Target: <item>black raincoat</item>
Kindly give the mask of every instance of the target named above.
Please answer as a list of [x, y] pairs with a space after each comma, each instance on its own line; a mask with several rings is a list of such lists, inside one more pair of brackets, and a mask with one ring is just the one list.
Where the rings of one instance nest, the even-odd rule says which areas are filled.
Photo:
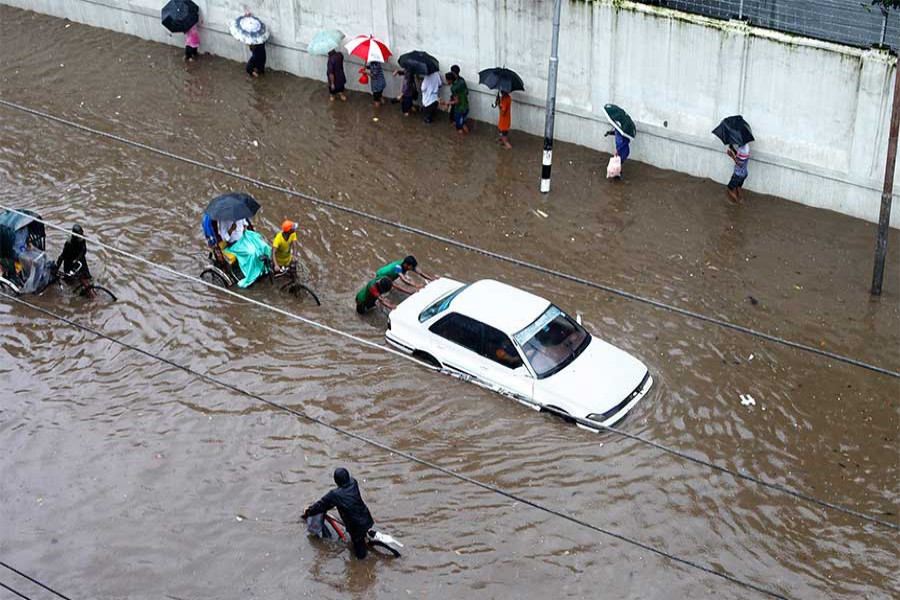
[[337, 508], [341, 518], [352, 537], [364, 536], [367, 531], [373, 527], [374, 521], [367, 506], [361, 497], [357, 481], [351, 477], [347, 469], [337, 468], [334, 474], [334, 479], [338, 487], [330, 491], [305, 512], [309, 516], [323, 513], [333, 508]]

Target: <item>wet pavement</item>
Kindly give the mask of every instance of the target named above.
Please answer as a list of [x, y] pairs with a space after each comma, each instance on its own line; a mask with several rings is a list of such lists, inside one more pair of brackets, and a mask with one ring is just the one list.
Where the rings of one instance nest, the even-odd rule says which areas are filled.
[[[0, 446], [0, 557], [74, 598], [511, 597], [596, 597], [598, 589], [620, 598], [753, 597], [755, 593], [315, 426], [4, 300], [0, 305]], [[868, 299], [875, 225], [753, 193], [742, 207], [728, 204], [721, 185], [637, 163], [626, 164], [626, 181], [612, 185], [603, 178], [607, 155], [557, 143], [552, 194], [537, 193], [541, 140], [513, 131], [511, 152], [498, 147], [488, 123], [461, 139], [444, 119], [430, 127], [388, 105], [375, 110], [362, 93], [330, 104], [323, 84], [275, 72], [251, 83], [237, 63], [207, 56], [187, 66], [174, 48], [0, 6], [0, 97], [172, 152], [499, 252], [897, 371], [900, 367], [900, 253], [892, 236], [883, 298]], [[898, 380], [489, 258], [79, 131], [7, 108], [0, 108], [0, 203], [36, 209], [53, 223], [82, 223], [88, 235], [194, 276], [205, 264], [199, 220], [209, 198], [228, 189], [252, 192], [264, 207], [256, 226], [272, 232], [284, 217], [299, 220], [305, 265], [324, 306], [315, 308], [258, 285], [246, 295], [383, 344], [384, 315], [357, 318], [351, 296], [380, 264], [413, 252], [426, 270], [462, 279], [497, 278], [551, 298], [565, 309], [582, 312], [588, 329], [644, 360], [658, 383], [620, 428], [897, 524]], [[611, 434], [591, 434], [487, 392], [92, 247], [92, 271], [121, 298], [114, 306], [92, 306], [58, 289], [29, 300], [167, 358], [595, 524], [795, 598], [886, 598], [898, 595], [896, 531], [780, 495]], [[353, 562], [344, 549], [307, 540], [298, 514], [327, 488], [338, 463], [358, 477], [378, 523], [408, 544], [404, 559]], [[49, 234], [50, 254], [60, 251], [64, 235]], [[758, 404], [742, 407], [739, 395], [750, 393]]]

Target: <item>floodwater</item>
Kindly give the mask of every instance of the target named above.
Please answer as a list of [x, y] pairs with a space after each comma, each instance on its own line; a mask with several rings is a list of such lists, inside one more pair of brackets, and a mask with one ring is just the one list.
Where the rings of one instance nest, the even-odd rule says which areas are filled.
[[[757, 593], [296, 418], [6, 300], [0, 302], [0, 558], [74, 599], [417, 598], [753, 598]], [[486, 123], [461, 140], [444, 120], [429, 128], [390, 105], [375, 110], [362, 94], [330, 105], [322, 84], [276, 72], [250, 83], [239, 64], [207, 56], [185, 67], [178, 49], [0, 6], [2, 98], [196, 159], [656, 299], [896, 370], [900, 367], [900, 251], [892, 237], [884, 297], [868, 299], [874, 225], [749, 192], [746, 205], [729, 206], [720, 185], [636, 163], [627, 165], [625, 183], [610, 186], [602, 177], [607, 155], [558, 143], [552, 195], [538, 194], [540, 139], [512, 132], [513, 151], [500, 149]], [[315, 308], [260, 285], [246, 295], [383, 344], [384, 314], [357, 318], [351, 296], [380, 264], [413, 252], [426, 270], [462, 279], [497, 278], [540, 294], [583, 316], [588, 329], [643, 359], [657, 380], [653, 390], [620, 425], [621, 429], [897, 524], [898, 380], [475, 254], [352, 215], [321, 207], [11, 109], [0, 107], [0, 203], [35, 209], [54, 223], [82, 223], [89, 235], [184, 273], [198, 275], [205, 262], [199, 221], [208, 198], [228, 190], [248, 190], [262, 202], [257, 228], [272, 231], [285, 217], [300, 220], [304, 263], [324, 306]], [[29, 301], [192, 368], [594, 524], [793, 598], [886, 598], [899, 596], [897, 532], [742, 481], [612, 434], [589, 433], [496, 395], [94, 247], [91, 266], [97, 280], [117, 291], [119, 303], [97, 307], [57, 289]], [[328, 488], [337, 464], [355, 474], [379, 525], [407, 544], [403, 559], [352, 561], [346, 549], [307, 540], [298, 514]], [[51, 595], [1, 568], [0, 580], [39, 600]], [[47, 244], [55, 256], [65, 236], [51, 231]], [[757, 405], [741, 406], [740, 394], [752, 394]]]

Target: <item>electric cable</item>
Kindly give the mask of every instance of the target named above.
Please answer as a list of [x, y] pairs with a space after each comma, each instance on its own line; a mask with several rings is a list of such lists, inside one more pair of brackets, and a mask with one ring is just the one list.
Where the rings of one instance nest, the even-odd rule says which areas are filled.
[[71, 598], [30, 576], [0, 560], [0, 566], [1, 566], [11, 571], [33, 583], [50, 592], [63, 600], [71, 600]]
[[789, 600], [785, 595], [730, 574], [682, 557], [619, 533], [604, 528], [562, 511], [523, 497], [492, 484], [479, 480], [374, 439], [271, 400], [239, 387], [117, 338], [16, 297], [0, 292], [5, 297], [54, 319], [135, 352], [183, 371], [204, 381], [229, 390], [338, 433], [443, 474], [507, 498], [514, 501], [639, 548], [680, 564], [706, 573], [779, 600]]
[[[226, 294], [264, 309], [273, 311], [280, 315], [341, 336], [352, 341], [380, 350], [422, 366], [436, 372], [441, 372], [440, 368], [420, 360], [410, 355], [360, 337], [344, 331], [240, 294], [231, 290], [178, 271], [166, 266], [104, 243], [98, 239], [74, 233], [59, 225], [46, 220], [0, 204], [0, 208], [21, 216], [25, 216], [49, 228], [65, 232], [105, 249], [169, 274], [203, 285], [214, 291]], [[758, 477], [717, 464], [620, 429], [571, 415], [553, 407], [544, 406], [540, 409], [593, 430], [602, 430], [646, 444], [666, 453], [764, 487], [784, 493], [798, 499], [900, 531], [900, 526], [867, 514], [826, 501], [818, 499], [780, 484], [764, 480]], [[3, 296], [16, 300], [16, 297], [0, 292]]]
[[448, 237], [357, 209], [326, 200], [301, 192], [270, 183], [220, 167], [183, 156], [117, 135], [90, 127], [41, 111], [5, 100], [0, 99], [0, 105], [68, 126], [93, 135], [102, 137], [165, 157], [231, 177], [259, 187], [302, 199], [312, 203], [350, 214], [485, 256], [586, 286], [697, 320], [726, 328], [798, 350], [811, 353], [840, 362], [900, 379], [900, 372], [868, 363], [864, 361], [793, 341], [749, 327], [672, 305], [604, 284], [485, 249]]
[[11, 592], [17, 596], [24, 599], [25, 600], [32, 600], [29, 597], [19, 592], [11, 587], [7, 585], [2, 582], [0, 582], [0, 587], [1, 587]]

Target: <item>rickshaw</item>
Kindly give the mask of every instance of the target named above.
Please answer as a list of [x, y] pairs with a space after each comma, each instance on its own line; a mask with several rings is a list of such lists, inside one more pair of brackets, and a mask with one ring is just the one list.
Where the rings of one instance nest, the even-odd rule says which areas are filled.
[[[203, 280], [221, 287], [231, 287], [235, 285], [246, 287], [264, 277], [273, 283], [276, 278], [288, 280], [280, 286], [281, 291], [297, 296], [309, 294], [318, 306], [320, 302], [314, 291], [301, 281], [298, 274], [298, 261], [294, 260], [286, 270], [276, 273], [269, 253], [261, 254], [244, 261], [244, 268], [251, 272], [253, 279], [250, 283], [242, 284], [246, 276], [237, 256], [231, 252], [240, 239], [232, 240], [232, 244], [223, 239], [223, 235], [233, 235], [229, 232], [238, 226], [247, 231], [255, 231], [250, 220], [258, 212], [260, 205], [252, 196], [242, 193], [229, 193], [215, 197], [208, 205], [202, 220], [202, 227], [207, 246], [209, 265], [202, 271], [200, 276]], [[261, 267], [253, 262], [254, 257], [262, 263]]]
[[10, 291], [15, 294], [24, 293], [36, 293], [45, 288], [50, 279], [50, 273], [45, 253], [45, 230], [43, 224], [34, 219], [42, 219], [37, 213], [27, 210], [20, 210], [16, 212], [7, 211], [0, 212], [0, 283], [5, 291]]
[[57, 264], [47, 259], [45, 243], [46, 232], [40, 215], [33, 211], [22, 209], [0, 212], [0, 290], [14, 295], [25, 294], [40, 294], [55, 282], [73, 283], [73, 293], [91, 299], [100, 298], [106, 300], [116, 301], [116, 296], [106, 288], [93, 283], [92, 279], [80, 275], [82, 265], [78, 262], [71, 272], [59, 272]]

